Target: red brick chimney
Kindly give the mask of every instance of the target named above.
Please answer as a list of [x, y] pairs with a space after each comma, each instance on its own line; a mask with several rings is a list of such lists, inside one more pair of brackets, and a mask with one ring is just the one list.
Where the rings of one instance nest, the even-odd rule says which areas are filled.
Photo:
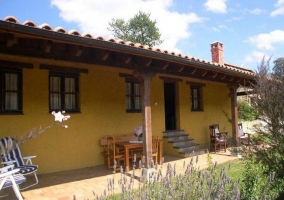
[[211, 48], [212, 62], [215, 63], [224, 64], [224, 58], [223, 43], [219, 42], [215, 42], [211, 44]]

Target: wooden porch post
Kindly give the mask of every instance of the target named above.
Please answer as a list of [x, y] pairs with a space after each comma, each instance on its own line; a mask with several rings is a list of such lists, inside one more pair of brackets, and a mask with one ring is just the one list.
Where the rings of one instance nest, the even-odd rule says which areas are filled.
[[152, 131], [151, 110], [151, 101], [150, 97], [151, 89], [151, 80], [155, 75], [155, 73], [147, 71], [146, 71], [141, 72], [137, 73], [139, 74], [135, 74], [137, 78], [139, 75], [141, 91], [142, 107], [142, 117], [143, 137], [143, 142], [144, 140], [143, 147], [143, 154], [145, 157], [145, 164], [144, 162], [146, 169], [151, 168], [152, 150]]
[[232, 132], [234, 141], [237, 142], [238, 140], [238, 115], [237, 98], [237, 92], [238, 86], [229, 86], [230, 91], [231, 105], [232, 121]]

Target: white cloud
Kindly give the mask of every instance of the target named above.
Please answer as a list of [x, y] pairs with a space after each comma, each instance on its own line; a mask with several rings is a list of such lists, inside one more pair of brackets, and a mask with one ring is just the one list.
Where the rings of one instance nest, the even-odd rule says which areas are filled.
[[105, 38], [113, 37], [111, 32], [107, 29], [109, 26], [109, 22], [114, 18], [121, 18], [128, 20], [140, 11], [151, 14], [150, 19], [156, 21], [164, 42], [160, 47], [169, 50], [177, 51], [176, 46], [179, 41], [190, 37], [191, 35], [189, 28], [190, 24], [203, 21], [203, 19], [194, 13], [190, 13], [182, 14], [168, 10], [172, 5], [172, 0], [104, 0], [103, 2], [100, 0], [51, 0], [51, 5], [56, 6], [60, 11], [60, 15], [64, 20], [77, 23], [80, 28], [80, 31], [89, 33], [95, 35], [99, 35]]
[[258, 15], [264, 12], [262, 9], [256, 8], [257, 9], [250, 10], [250, 14], [251, 13], [255, 15]]
[[212, 30], [215, 32], [220, 32], [224, 30], [230, 32], [234, 31], [233, 30], [233, 29], [223, 24], [218, 25], [217, 27], [213, 27]]
[[271, 16], [274, 16], [272, 17], [279, 15], [284, 15], [284, 0], [278, 0], [276, 4], [274, 6], [276, 7], [276, 11], [275, 9], [272, 13], [271, 11]]
[[269, 33], [265, 33], [250, 37], [249, 40], [251, 43], [256, 45], [257, 47], [258, 48], [264, 50], [274, 50], [274, 46], [273, 48], [272, 44], [280, 43], [284, 43], [284, 31], [280, 30], [274, 30]]
[[262, 57], [267, 57], [265, 52], [261, 51], [254, 51], [249, 54], [250, 55], [245, 56], [244, 61], [245, 62], [252, 63], [250, 62], [260, 63], [260, 61], [264, 58]]
[[226, 0], [207, 0], [204, 4], [204, 5], [206, 9], [206, 10], [211, 11], [217, 13], [227, 13], [227, 11]]

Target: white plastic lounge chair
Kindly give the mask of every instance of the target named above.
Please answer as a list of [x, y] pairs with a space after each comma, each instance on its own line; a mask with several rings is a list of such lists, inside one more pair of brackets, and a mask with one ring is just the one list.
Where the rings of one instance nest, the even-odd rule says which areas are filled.
[[20, 192], [18, 185], [26, 181], [26, 179], [23, 175], [18, 173], [21, 170], [19, 169], [11, 169], [15, 166], [14, 165], [10, 165], [2, 168], [0, 168], [0, 190], [4, 189], [2, 188], [13, 187], [15, 194], [19, 200], [23, 200], [23, 198]]
[[[23, 188], [20, 188], [20, 190], [23, 190], [38, 184], [38, 179], [36, 173], [38, 166], [33, 164], [31, 160], [31, 159], [36, 157], [37, 156], [22, 157], [18, 144], [16, 144], [15, 139], [10, 137], [5, 137], [0, 140], [1, 145], [0, 147], [3, 147], [7, 149], [7, 147], [11, 145], [13, 143], [15, 144], [15, 148], [14, 148], [9, 152], [6, 154], [1, 156], [2, 163], [5, 167], [6, 166], [13, 164], [14, 166], [13, 170], [14, 169], [19, 169], [19, 173], [23, 175], [26, 175], [33, 174], [35, 178], [35, 183]], [[26, 162], [23, 161], [25, 160]]]

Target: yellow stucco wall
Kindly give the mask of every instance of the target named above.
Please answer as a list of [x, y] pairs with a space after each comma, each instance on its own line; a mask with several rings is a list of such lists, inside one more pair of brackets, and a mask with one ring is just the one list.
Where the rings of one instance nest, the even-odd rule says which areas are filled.
[[[99, 139], [108, 136], [118, 136], [127, 134], [131, 134], [134, 127], [141, 125], [142, 119], [141, 113], [125, 113], [125, 79], [119, 76], [119, 73], [132, 73], [129, 71], [110, 68], [80, 66], [89, 70], [89, 74], [80, 74], [79, 84], [80, 88], [80, 107], [81, 113], [75, 114], [70, 114], [71, 118], [66, 123], [70, 128], [64, 129], [58, 127], [54, 127], [31, 140], [21, 146], [23, 156], [34, 155], [38, 156], [32, 161], [39, 166], [38, 173], [46, 173], [93, 166], [103, 164], [103, 159], [100, 151], [102, 150], [99, 144]], [[41, 70], [35, 63], [35, 69], [23, 69], [23, 115], [0, 115], [0, 120], [1, 126], [0, 133], [0, 137], [9, 136], [15, 136], [19, 137], [25, 134], [34, 127], [38, 128], [47, 126], [53, 123], [54, 119], [52, 115], [48, 113], [48, 80], [49, 74], [47, 70]], [[185, 80], [178, 83], [179, 126], [178, 126], [195, 139], [196, 143], [204, 144], [209, 142], [209, 132], [208, 125], [214, 123], [219, 123], [221, 129], [225, 126], [227, 119], [221, 110], [225, 110], [230, 115], [230, 104], [229, 91], [226, 85], [216, 84], [205, 82], [206, 86], [203, 88], [204, 112], [190, 112], [190, 93], [189, 85], [185, 82], [191, 80]], [[162, 133], [165, 129], [164, 118], [164, 98], [163, 81], [157, 74], [153, 79], [151, 83], [152, 123], [152, 129], [153, 135], [157, 135], [162, 139]], [[227, 123], [226, 130], [231, 131], [231, 124]]]
[[209, 125], [214, 124], [219, 124], [220, 131], [227, 131], [231, 138], [231, 133], [232, 127], [230, 122], [228, 122], [228, 118], [225, 116], [224, 112], [231, 116], [231, 106], [228, 86], [224, 84], [219, 84], [207, 82], [202, 82], [206, 84], [202, 89], [203, 111], [192, 112], [190, 106], [190, 86], [183, 83], [179, 83], [180, 93], [179, 91], [180, 107], [180, 120], [181, 118], [180, 126], [189, 136], [190, 138], [194, 138], [195, 143], [202, 145], [209, 144]]

